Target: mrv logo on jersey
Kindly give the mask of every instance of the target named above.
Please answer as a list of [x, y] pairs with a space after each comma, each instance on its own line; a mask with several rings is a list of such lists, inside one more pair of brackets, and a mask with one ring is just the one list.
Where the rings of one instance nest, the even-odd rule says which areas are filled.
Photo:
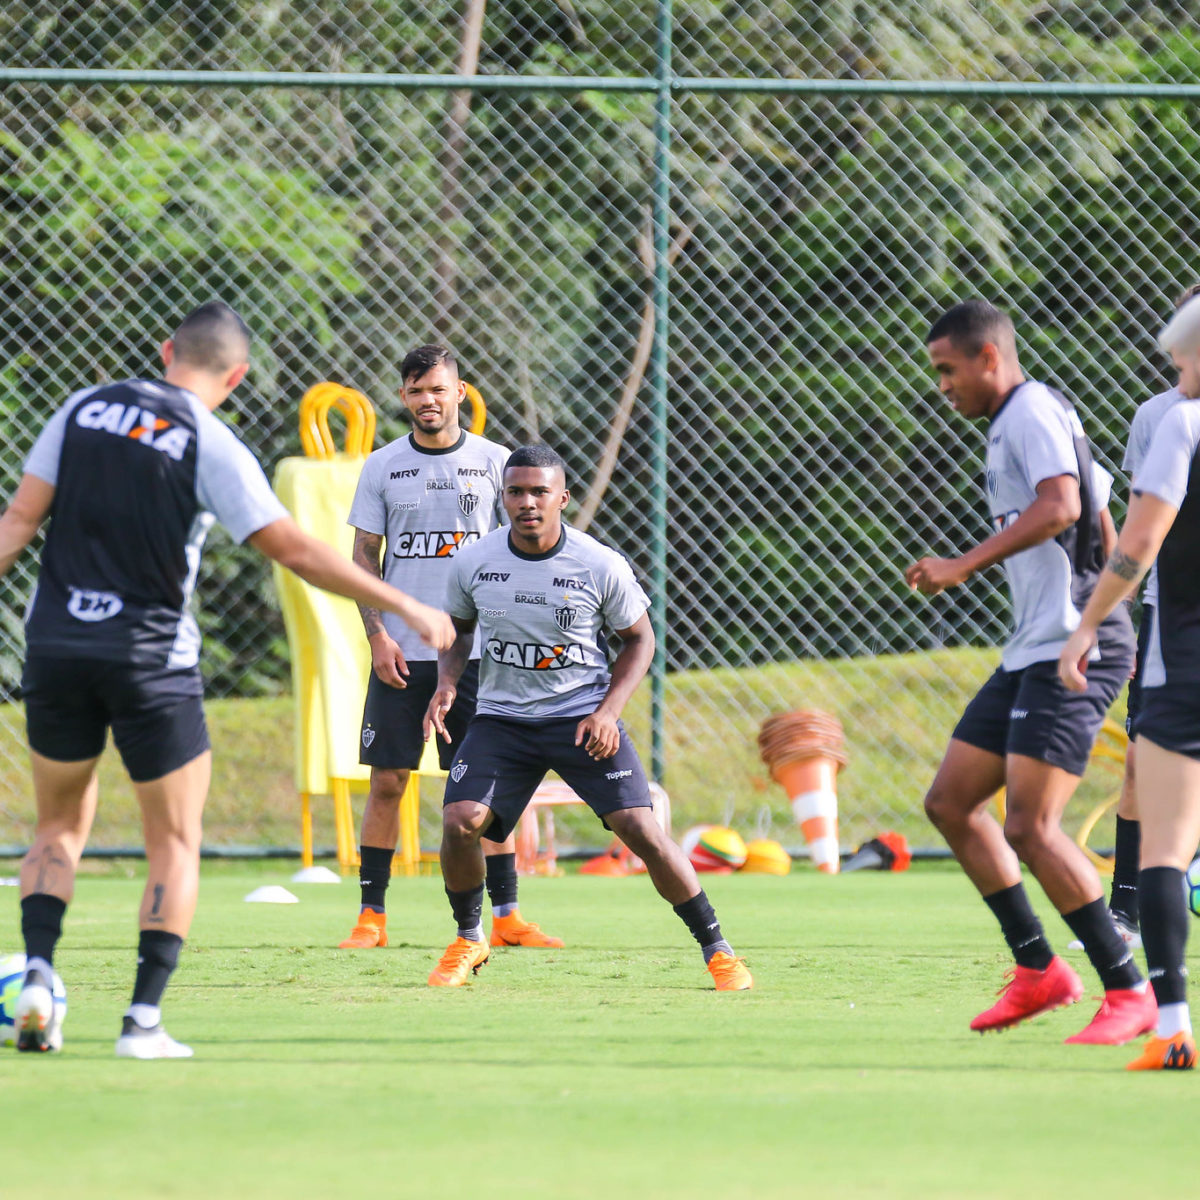
[[101, 400], [94, 400], [80, 406], [75, 417], [76, 424], [83, 428], [102, 431], [131, 439], [155, 449], [178, 461], [182, 459], [191, 439], [191, 432], [174, 425], [157, 414], [139, 406]]
[[398, 534], [394, 540], [392, 548], [393, 556], [398, 558], [419, 559], [449, 557], [455, 554], [459, 548], [479, 539], [480, 535], [478, 531], [430, 531], [426, 532], [410, 532]]
[[554, 670], [574, 665], [589, 666], [584, 647], [578, 644], [554, 645], [509, 642], [490, 638], [485, 647], [485, 653], [494, 661], [501, 664], [528, 670]]

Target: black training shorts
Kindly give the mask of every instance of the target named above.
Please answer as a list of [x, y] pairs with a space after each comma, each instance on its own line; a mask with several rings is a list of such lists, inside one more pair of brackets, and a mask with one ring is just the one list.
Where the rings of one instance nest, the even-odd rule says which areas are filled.
[[1089, 663], [1086, 673], [1088, 685], [1084, 693], [1070, 692], [1058, 677], [1057, 661], [1039, 662], [1011, 672], [998, 668], [968, 705], [952, 735], [956, 739], [1002, 757], [1011, 754], [1022, 754], [1081, 776], [1085, 770], [1097, 734], [1112, 703], [1130, 674], [1131, 654], [1114, 650], [1100, 660]]
[[1134, 733], [1167, 750], [1200, 760], [1200, 684], [1193, 682], [1176, 682], [1143, 689], [1141, 707]]
[[[438, 666], [436, 661], [410, 662], [406, 688], [395, 688], [384, 683], [372, 672], [368, 683], [360, 741], [360, 763], [382, 769], [412, 771], [419, 766], [424, 746], [422, 726], [425, 713], [437, 686]], [[444, 720], [452, 741], [448, 744], [436, 733], [441, 769], [448, 768], [475, 711], [479, 662], [471, 660], [458, 681], [456, 700]]]
[[32, 655], [26, 660], [22, 682], [29, 746], [42, 757], [61, 762], [76, 762], [96, 757], [104, 750], [108, 727], [130, 777], [136, 782], [156, 781], [211, 748], [202, 705], [202, 681], [198, 668], [176, 669], [137, 666], [107, 661]]
[[443, 804], [466, 801], [485, 804], [493, 810], [493, 820], [484, 833], [490, 840], [503, 841], [513, 832], [531, 797], [549, 770], [555, 771], [602, 820], [610, 813], [629, 808], [652, 807], [648, 783], [639, 758], [622, 723], [618, 722], [622, 738], [615, 756], [597, 761], [588, 756], [583, 744], [575, 746], [576, 730], [582, 716], [526, 722], [479, 715], [471, 724], [449, 774]]

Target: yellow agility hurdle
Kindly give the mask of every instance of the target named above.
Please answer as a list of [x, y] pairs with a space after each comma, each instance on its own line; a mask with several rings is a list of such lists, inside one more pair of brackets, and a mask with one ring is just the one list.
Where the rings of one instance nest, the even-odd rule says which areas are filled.
[[[1106, 719], [1101, 729], [1091, 755], [1092, 760], [1107, 759], [1118, 764], [1123, 768], [1128, 749], [1128, 735], [1121, 725], [1110, 719]], [[1099, 820], [1119, 802], [1121, 789], [1119, 784], [1117, 791], [1096, 806], [1081, 825], [1076, 837], [1077, 843], [1101, 872], [1111, 874], [1113, 870], [1113, 861], [1097, 854], [1088, 847], [1087, 840]]]
[[[350, 794], [368, 790], [371, 769], [357, 761], [367, 680], [372, 669], [370, 650], [355, 602], [318, 590], [277, 565], [273, 569], [289, 643], [295, 708], [294, 775], [301, 803], [301, 845], [303, 866], [313, 865], [312, 797], [326, 794], [332, 797], [338, 864], [344, 872], [358, 866], [357, 840]], [[350, 557], [353, 549], [353, 529], [346, 523], [364, 461], [374, 446], [377, 416], [367, 396], [343, 384], [326, 381], [307, 389], [299, 404], [299, 432], [304, 455], [281, 460], [273, 480], [275, 490], [300, 527]], [[412, 774], [401, 804], [397, 870], [412, 875], [421, 861], [418, 832], [420, 774], [442, 776], [432, 741], [426, 748], [420, 767]], [[481, 433], [486, 421], [486, 406], [476, 387], [465, 385], [471, 406], [471, 432]], [[336, 409], [345, 419], [344, 449], [339, 452], [329, 426], [329, 414]]]
[[[1082, 823], [1076, 837], [1075, 841], [1101, 873], [1111, 874], [1113, 870], [1113, 861], [1096, 853], [1087, 845], [1087, 841], [1098, 822], [1119, 802], [1121, 789], [1119, 785], [1117, 791], [1095, 806]], [[1128, 747], [1128, 737], [1123, 727], [1110, 718], [1106, 718], [1100, 730], [1090, 756], [1091, 763], [1101, 758], [1113, 761], [1123, 767]], [[999, 821], [1003, 824], [1006, 810], [1005, 790], [1001, 789], [994, 798]]]
[[[295, 779], [301, 802], [301, 838], [303, 866], [313, 865], [312, 796], [327, 794], [332, 796], [338, 863], [343, 870], [354, 868], [357, 858], [350, 790], [366, 791], [370, 769], [359, 764], [357, 751], [362, 704], [372, 660], [355, 603], [315, 588], [276, 565], [274, 575], [291, 651], [293, 690], [296, 713], [294, 755]], [[300, 402], [300, 435], [305, 457], [289, 457], [279, 463], [273, 482], [277, 493], [301, 528], [350, 557], [353, 547], [353, 530], [345, 523], [364, 460], [373, 446], [376, 422], [373, 408], [363, 393], [336, 383], [322, 382], [309, 389]], [[335, 407], [346, 417], [345, 451], [338, 453], [329, 426], [329, 413]]]

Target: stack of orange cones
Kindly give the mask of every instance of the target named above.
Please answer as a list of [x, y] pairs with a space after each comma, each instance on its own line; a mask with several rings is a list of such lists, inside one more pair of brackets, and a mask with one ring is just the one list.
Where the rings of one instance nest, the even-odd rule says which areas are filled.
[[758, 737], [760, 754], [772, 776], [785, 790], [809, 848], [812, 860], [820, 872], [831, 874], [839, 871], [839, 854], [836, 779], [837, 772], [847, 762], [842, 725], [836, 717], [818, 710], [798, 710], [768, 718], [763, 724]]

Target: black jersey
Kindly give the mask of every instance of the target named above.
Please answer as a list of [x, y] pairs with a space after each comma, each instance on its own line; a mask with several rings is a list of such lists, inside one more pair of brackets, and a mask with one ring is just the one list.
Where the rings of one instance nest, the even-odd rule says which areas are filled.
[[166, 382], [135, 380], [88, 389], [72, 396], [45, 427], [26, 463], [27, 472], [56, 486], [37, 587], [27, 615], [26, 637], [29, 653], [118, 661], [144, 666], [192, 667], [199, 658], [199, 631], [187, 608], [198, 570], [202, 545], [215, 516], [239, 541], [286, 514], [249, 449], [190, 392]]
[[1131, 483], [1135, 494], [1151, 494], [1179, 510], [1158, 554], [1158, 595], [1145, 663], [1139, 666], [1144, 691], [1168, 684], [1200, 684], [1200, 400], [1181, 399], [1172, 404], [1162, 416], [1144, 458]]

